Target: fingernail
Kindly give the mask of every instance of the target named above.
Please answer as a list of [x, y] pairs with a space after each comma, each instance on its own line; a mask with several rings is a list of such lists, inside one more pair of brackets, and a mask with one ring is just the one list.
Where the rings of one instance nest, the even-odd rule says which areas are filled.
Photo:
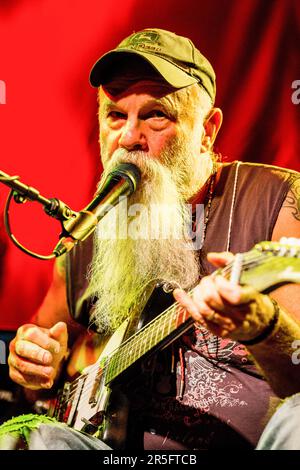
[[236, 325], [232, 324], [228, 325], [226, 325], [226, 329], [229, 331], [234, 331], [236, 329]]
[[184, 293], [184, 291], [178, 288], [176, 288], [173, 293], [176, 298], [179, 298], [177, 297], [181, 298]]
[[47, 352], [46, 351], [43, 355], [42, 362], [46, 364], [51, 362], [52, 361], [52, 357], [51, 353]]
[[199, 319], [195, 320], [197, 324], [199, 324], [203, 326], [206, 326], [206, 322], [204, 321], [203, 317], [199, 317], [197, 318]]
[[53, 371], [53, 368], [51, 367], [48, 367], [44, 368], [44, 374], [46, 377], [50, 376]]
[[217, 275], [215, 278], [215, 282], [218, 284], [224, 285], [224, 282], [227, 286], [227, 283], [225, 279], [221, 275]]
[[56, 344], [50, 344], [52, 345], [48, 348], [55, 354], [58, 354], [60, 351], [60, 344], [58, 343], [54, 343]]
[[45, 388], [50, 389], [52, 386], [52, 382], [47, 382], [42, 384], [43, 388]]
[[227, 335], [228, 337], [229, 331], [225, 329], [223, 330], [222, 331], [220, 335], [222, 338], [225, 338]]

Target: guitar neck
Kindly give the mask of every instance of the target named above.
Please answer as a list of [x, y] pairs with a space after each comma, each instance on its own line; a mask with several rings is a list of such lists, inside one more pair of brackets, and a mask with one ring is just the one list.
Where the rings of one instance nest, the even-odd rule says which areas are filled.
[[120, 347], [108, 360], [105, 379], [106, 384], [108, 384], [139, 359], [150, 351], [155, 350], [156, 346], [162, 347], [162, 343], [167, 343], [172, 341], [178, 337], [192, 325], [194, 321], [190, 316], [187, 311], [177, 304], [173, 304], [172, 306], [145, 326], [128, 340], [123, 343]]
[[[284, 245], [277, 242], [261, 242], [248, 252], [235, 256], [233, 261], [223, 268], [217, 270], [214, 274], [219, 274], [235, 283], [248, 284], [261, 292], [281, 282], [300, 282], [300, 255], [299, 240], [297, 246]], [[118, 350], [106, 358], [106, 374], [105, 381], [107, 385], [140, 358], [155, 348], [170, 343], [188, 329], [194, 321], [184, 309], [175, 303], [122, 344]], [[193, 290], [188, 293], [193, 294]]]
[[[105, 381], [106, 385], [115, 379], [139, 359], [147, 353], [170, 343], [180, 336], [191, 327], [194, 321], [186, 310], [175, 303], [122, 344], [116, 352], [110, 357], [106, 358], [106, 370]], [[230, 273], [228, 267], [218, 270], [218, 273], [226, 278]], [[193, 289], [188, 293], [192, 296]]]

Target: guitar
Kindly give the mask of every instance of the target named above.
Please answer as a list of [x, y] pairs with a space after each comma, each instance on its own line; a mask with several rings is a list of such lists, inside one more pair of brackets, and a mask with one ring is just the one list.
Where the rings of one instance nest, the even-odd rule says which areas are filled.
[[[177, 303], [173, 304], [130, 336], [130, 320], [124, 321], [107, 343], [95, 364], [87, 367], [79, 377], [72, 382], [66, 382], [50, 411], [50, 415], [76, 429], [95, 435], [103, 440], [114, 449], [119, 449], [123, 447], [126, 439], [126, 428], [128, 413], [128, 399], [120, 390], [119, 386], [130, 367], [136, 364], [139, 359], [144, 358], [149, 354], [168, 345], [192, 327], [194, 320]], [[282, 283], [293, 282], [300, 282], [300, 240], [296, 239], [285, 238], [278, 242], [260, 242], [251, 250], [243, 254], [238, 254], [230, 264], [215, 272], [236, 283], [247, 284], [262, 292]]]

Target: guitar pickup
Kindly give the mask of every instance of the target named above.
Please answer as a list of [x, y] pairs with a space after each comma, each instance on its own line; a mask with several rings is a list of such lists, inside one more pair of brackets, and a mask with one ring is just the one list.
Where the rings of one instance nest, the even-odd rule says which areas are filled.
[[92, 406], [96, 406], [98, 399], [99, 393], [103, 379], [103, 365], [101, 364], [98, 369], [95, 377], [88, 403]]

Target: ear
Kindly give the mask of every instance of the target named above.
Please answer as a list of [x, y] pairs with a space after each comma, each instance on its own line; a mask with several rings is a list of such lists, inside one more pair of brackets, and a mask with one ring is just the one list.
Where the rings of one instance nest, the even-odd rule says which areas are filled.
[[220, 108], [212, 108], [206, 117], [203, 125], [204, 129], [204, 134], [202, 138], [201, 147], [201, 151], [204, 152], [211, 150], [213, 146], [215, 140], [222, 123], [223, 117], [222, 112]]

